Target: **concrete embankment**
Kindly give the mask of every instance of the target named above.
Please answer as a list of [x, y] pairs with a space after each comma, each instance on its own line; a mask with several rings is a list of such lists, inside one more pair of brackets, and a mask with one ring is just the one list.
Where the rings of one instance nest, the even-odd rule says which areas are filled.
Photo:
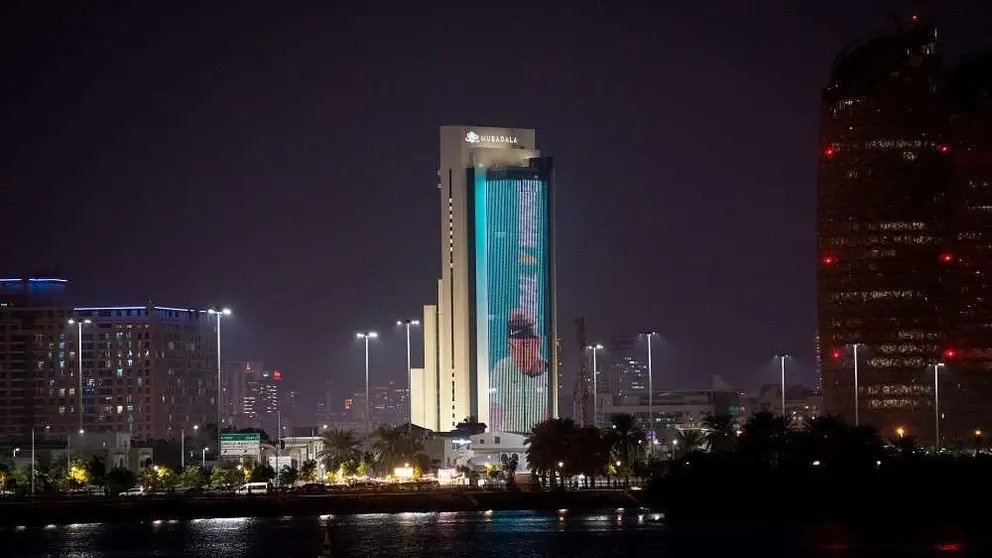
[[207, 518], [240, 517], [270, 517], [339, 514], [505, 510], [530, 510], [632, 508], [641, 505], [634, 495], [615, 491], [561, 492], [453, 492], [438, 491], [406, 493], [363, 493], [320, 495], [283, 495], [187, 498], [180, 497], [94, 498], [29, 499], [0, 502], [0, 525], [35, 525]]

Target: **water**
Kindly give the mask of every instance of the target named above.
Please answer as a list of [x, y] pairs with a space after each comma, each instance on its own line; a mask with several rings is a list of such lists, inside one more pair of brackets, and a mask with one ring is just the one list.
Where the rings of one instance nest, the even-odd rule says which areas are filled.
[[653, 517], [634, 510], [606, 510], [599, 512], [477, 512], [374, 514], [326, 517], [204, 519], [189, 521], [160, 521], [120, 524], [86, 524], [32, 528], [20, 527], [0, 528], [0, 555], [15, 557], [91, 557], [208, 556], [212, 558], [277, 557], [317, 557], [324, 536], [320, 526], [329, 523], [333, 529], [334, 556], [384, 557], [429, 556], [509, 556], [515, 558], [546, 556], [680, 556], [693, 557], [741, 555], [769, 558], [792, 556], [945, 556], [987, 555], [973, 544], [966, 544], [958, 532], [939, 530], [867, 537], [838, 526], [791, 527], [734, 525], [674, 527], [650, 521]]

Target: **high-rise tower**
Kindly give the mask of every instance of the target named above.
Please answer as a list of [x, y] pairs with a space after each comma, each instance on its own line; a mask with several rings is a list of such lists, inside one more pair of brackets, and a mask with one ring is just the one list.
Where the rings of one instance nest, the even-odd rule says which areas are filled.
[[554, 285], [553, 167], [551, 159], [539, 156], [533, 130], [460, 126], [441, 127], [441, 155], [438, 186], [441, 204], [442, 266], [437, 305], [425, 308], [425, 367], [413, 373], [414, 415], [423, 427], [449, 431], [467, 417], [475, 417], [493, 430], [524, 432], [536, 422], [557, 414], [557, 354]]
[[[928, 444], [971, 437], [992, 418], [987, 401], [992, 394], [992, 312], [986, 306], [992, 291], [992, 141], [988, 132], [992, 117], [992, 55], [976, 56], [949, 72], [941, 63], [935, 27], [916, 19], [846, 50], [836, 60], [821, 106], [821, 149], [818, 180], [819, 314], [818, 340], [825, 410], [877, 428], [890, 436], [898, 427]], [[855, 389], [855, 353], [859, 370]]]
[[822, 97], [818, 194], [818, 311], [821, 364], [825, 410], [854, 419], [854, 384], [851, 345], [860, 342], [859, 412], [861, 421], [887, 431], [899, 425], [922, 438], [933, 430], [933, 383], [926, 369], [942, 356], [941, 298], [942, 256], [950, 181], [942, 64], [937, 52], [936, 31], [932, 26], [914, 22], [905, 29], [895, 29], [848, 48], [836, 60]]

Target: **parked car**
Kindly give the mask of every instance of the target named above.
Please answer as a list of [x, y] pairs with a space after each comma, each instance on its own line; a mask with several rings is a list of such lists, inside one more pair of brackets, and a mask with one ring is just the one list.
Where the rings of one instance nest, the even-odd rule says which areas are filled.
[[120, 497], [130, 497], [141, 496], [145, 495], [145, 491], [143, 487], [133, 487], [119, 494]]
[[266, 494], [269, 492], [269, 482], [251, 482], [243, 485], [237, 489], [235, 493], [239, 495]]

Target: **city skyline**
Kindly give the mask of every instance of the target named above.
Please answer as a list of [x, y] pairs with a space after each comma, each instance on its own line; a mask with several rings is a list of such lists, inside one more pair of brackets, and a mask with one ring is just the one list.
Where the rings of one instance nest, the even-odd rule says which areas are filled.
[[[25, 65], [10, 63], [13, 79], [30, 85], [4, 93], [6, 105], [24, 107], [1, 121], [21, 141], [2, 156], [15, 213], [2, 215], [14, 234], [32, 240], [12, 246], [3, 259], [4, 274], [24, 275], [55, 267], [71, 279], [80, 300], [188, 300], [202, 304], [229, 302], [238, 313], [224, 324], [227, 357], [280, 363], [294, 387], [315, 387], [328, 380], [360, 385], [363, 359], [352, 332], [377, 327], [381, 336], [371, 353], [372, 368], [384, 381], [405, 379], [403, 334], [390, 328], [394, 320], [416, 314], [436, 289], [436, 126], [453, 121], [508, 123], [536, 128], [560, 165], [561, 274], [561, 324], [565, 372], [564, 394], [570, 393], [578, 357], [571, 321], [585, 316], [590, 341], [654, 328], [669, 341], [672, 362], [658, 352], [657, 386], [701, 387], [714, 373], [745, 389], [776, 380], [765, 364], [776, 351], [795, 354], [797, 379], [815, 386], [813, 287], [816, 257], [812, 211], [817, 157], [815, 105], [831, 61], [841, 47], [889, 22], [888, 10], [909, 13], [908, 2], [864, 8], [856, 18], [834, 6], [785, 17], [728, 5], [715, 21], [705, 8], [644, 18], [662, 24], [662, 31], [634, 23], [623, 37], [618, 29], [632, 20], [621, 11], [602, 20], [609, 40], [592, 64], [593, 80], [610, 84], [618, 76], [645, 75], [640, 84], [611, 88], [589, 87], [579, 40], [554, 49], [551, 37], [566, 37], [567, 16], [545, 38], [530, 37], [532, 51], [545, 50], [559, 62], [562, 84], [543, 79], [540, 65], [505, 69], [519, 80], [541, 84], [528, 94], [466, 88], [463, 75], [493, 47], [470, 45], [476, 56], [452, 55], [442, 74], [415, 63], [409, 71], [392, 65], [380, 49], [411, 38], [400, 29], [383, 30], [385, 46], [368, 43], [367, 57], [308, 79], [279, 55], [266, 60], [264, 41], [237, 55], [192, 33], [194, 47], [176, 47], [196, 83], [124, 103], [109, 85], [114, 74], [129, 77], [124, 91], [143, 91], [133, 83], [170, 83], [177, 64], [162, 64], [165, 38], [157, 34], [127, 56], [141, 56], [142, 63], [66, 36], [56, 45], [29, 46], [23, 34], [9, 33]], [[958, 55], [978, 45], [982, 17], [937, 10], [938, 26]], [[126, 23], [111, 36], [127, 41], [132, 22], [152, 8], [131, 7], [105, 13], [83, 13], [82, 37], [105, 33], [103, 18]], [[732, 37], [735, 29], [767, 29], [768, 42], [727, 41], [731, 46], [700, 43], [672, 23], [688, 28], [717, 25]], [[99, 119], [62, 120], [71, 103], [62, 93], [80, 68], [96, 68], [97, 77], [84, 83], [78, 97], [96, 105]], [[435, 83], [426, 97], [399, 99], [396, 107], [373, 115], [395, 97], [380, 79], [362, 70], [378, 65], [396, 82]], [[328, 44], [311, 30], [285, 47], [303, 68], [316, 69]], [[727, 66], [740, 58], [768, 59], [775, 73], [796, 74], [762, 83]], [[700, 62], [698, 51], [721, 70], [720, 82], [688, 68]], [[248, 29], [261, 24], [267, 14], [247, 9], [238, 18]], [[366, 94], [335, 86], [338, 75], [350, 76]], [[225, 69], [219, 77], [196, 60], [213, 56]], [[76, 67], [53, 58], [62, 51], [77, 51]], [[672, 61], [662, 35], [690, 60]], [[581, 118], [600, 104], [618, 107], [606, 115]], [[280, 86], [253, 90], [255, 73]], [[77, 235], [52, 223], [79, 223], [86, 232]], [[196, 16], [208, 21], [222, 15], [208, 7]], [[36, 63], [52, 68], [45, 77], [33, 76]], [[114, 158], [89, 150], [88, 144], [101, 144]], [[717, 235], [705, 223], [709, 218], [722, 221]], [[646, 56], [621, 58], [622, 53], [644, 50]], [[183, 28], [186, 13], [167, 23]], [[427, 51], [439, 45], [417, 35]], [[647, 236], [630, 222], [648, 223]], [[244, 106], [224, 101], [240, 95]], [[285, 294], [304, 294], [305, 304]]]

